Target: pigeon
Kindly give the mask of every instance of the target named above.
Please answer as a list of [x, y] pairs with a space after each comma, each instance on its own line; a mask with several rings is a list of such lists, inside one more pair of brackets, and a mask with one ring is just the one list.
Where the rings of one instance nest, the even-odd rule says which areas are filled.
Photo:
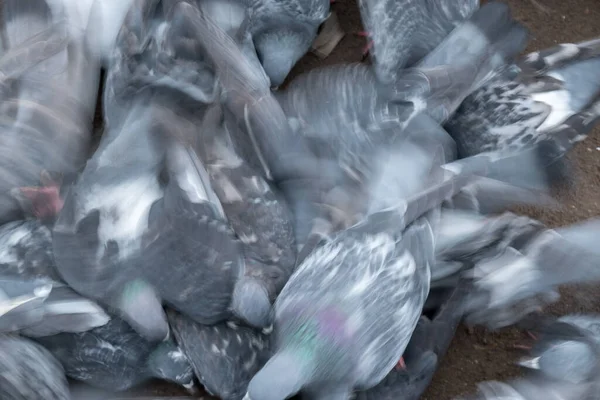
[[358, 0], [362, 21], [370, 41], [369, 52], [373, 58], [373, 68], [378, 81], [384, 84], [393, 84], [402, 73], [403, 68], [413, 66], [442, 42], [450, 32], [473, 14], [479, 8], [479, 0], [405, 0], [401, 1], [387, 0]]
[[[348, 399], [352, 391], [369, 389], [381, 382], [401, 357], [418, 322], [429, 290], [430, 266], [434, 259], [436, 209], [444, 198], [450, 197], [469, 181], [469, 176], [494, 171], [501, 175], [507, 167], [518, 161], [530, 161], [531, 154], [523, 154], [502, 160], [489, 155], [482, 155], [444, 165], [435, 175], [447, 171], [450, 175], [401, 201], [395, 206], [371, 213], [363, 221], [334, 235], [308, 255], [297, 268], [275, 302], [274, 345], [275, 354], [250, 382], [245, 399], [281, 400], [303, 391], [317, 399]], [[428, 150], [403, 145], [406, 159], [423, 159]]]
[[521, 328], [526, 324], [530, 327], [529, 331], [541, 334], [531, 350], [531, 355], [519, 361], [519, 365], [542, 374], [549, 379], [566, 381], [573, 384], [581, 384], [591, 382], [598, 382], [598, 374], [600, 370], [600, 319], [594, 315], [584, 315], [574, 314], [560, 317], [546, 322], [538, 318], [522, 321]]
[[[160, 141], [152, 133], [152, 108], [138, 104], [132, 109], [121, 127], [107, 130], [102, 137], [100, 145], [74, 185], [70, 187], [53, 230], [53, 249], [58, 270], [63, 279], [76, 291], [124, 313], [124, 317], [135, 327], [137, 318], [145, 319], [144, 325], [153, 332], [147, 334], [165, 338], [168, 333], [168, 327], [159, 300], [150, 286], [143, 281], [135, 281], [135, 269], [143, 243], [143, 236], [148, 227], [148, 215], [154, 202], [164, 195], [158, 176], [162, 167], [163, 152]], [[122, 309], [121, 300], [125, 292], [130, 293], [126, 305], [136, 304], [136, 299], [147, 304], [144, 313]], [[132, 290], [126, 290], [129, 284]]]
[[37, 220], [14, 221], [0, 226], [0, 288], [3, 307], [0, 318], [0, 331], [5, 332], [19, 331], [22, 335], [33, 337], [56, 334], [62, 332], [82, 332], [106, 324], [111, 317], [96, 303], [79, 295], [66, 285], [57, 273], [52, 252], [51, 229]]
[[[474, 268], [470, 273], [474, 282], [473, 291], [465, 303], [466, 321], [470, 324], [484, 325], [490, 329], [495, 329], [514, 324], [530, 313], [541, 309], [541, 304], [558, 301], [557, 287], [564, 284], [593, 282], [599, 279], [597, 267], [598, 253], [595, 237], [600, 229], [600, 220], [594, 219], [555, 229], [547, 229], [539, 221], [531, 220], [520, 223], [521, 227], [506, 239], [505, 245], [478, 260]], [[569, 265], [568, 271], [563, 267]]]
[[[231, 32], [237, 31], [240, 36], [250, 38], [251, 42], [244, 42], [245, 52], [255, 51], [264, 71], [268, 77], [271, 86], [278, 87], [283, 83], [293, 67], [308, 51], [316, 36], [320, 25], [328, 18], [330, 10], [330, 0], [231, 0], [217, 3], [213, 0], [201, 0], [201, 3], [211, 3], [206, 5], [201, 5], [204, 11], [210, 13], [212, 18], [220, 22], [221, 27], [226, 31]], [[222, 24], [226, 15], [228, 27]]]
[[479, 392], [475, 395], [461, 397], [460, 400], [535, 400], [558, 399], [568, 400], [591, 399], [597, 393], [597, 389], [590, 385], [580, 385], [572, 384], [560, 381], [555, 381], [542, 377], [531, 377], [516, 379], [507, 383], [495, 381], [486, 382], [479, 384]]
[[[345, 175], [350, 182], [358, 180], [355, 176], [366, 175], [379, 148], [389, 146], [392, 141], [399, 141], [407, 137], [444, 142], [448, 150], [446, 158], [453, 159], [454, 143], [445, 131], [439, 126], [454, 110], [472, 89], [486, 80], [485, 76], [496, 68], [486, 60], [490, 53], [496, 53], [495, 47], [487, 48], [490, 41], [496, 45], [510, 42], [513, 49], [499, 51], [508, 57], [527, 41], [523, 29], [511, 19], [507, 9], [496, 3], [489, 3], [474, 14], [469, 22], [458, 28], [441, 44], [423, 60], [412, 69], [406, 70], [393, 85], [383, 85], [378, 82], [371, 67], [363, 64], [355, 64], [327, 67], [313, 70], [298, 77], [277, 97], [297, 136], [303, 137], [312, 149], [323, 158], [332, 160], [333, 167], [338, 169], [337, 175]], [[298, 242], [303, 244], [312, 229], [311, 224], [317, 213], [311, 205], [291, 203], [297, 218]], [[472, 23], [482, 28], [481, 42], [472, 41]], [[337, 177], [340, 183], [330, 181], [330, 186], [344, 187], [347, 192], [349, 185]], [[433, 77], [442, 71], [453, 77], [446, 81]], [[332, 204], [326, 200], [315, 201], [339, 208], [341, 204]], [[442, 82], [446, 82], [438, 88], [425, 82]], [[355, 199], [357, 195], [351, 192], [344, 197]], [[465, 50], [465, 39], [468, 35], [470, 41]], [[352, 215], [355, 210], [347, 210], [346, 215]], [[288, 196], [302, 199], [310, 196]], [[451, 85], [452, 89], [443, 85]]]
[[600, 80], [596, 73], [600, 65], [600, 38], [575, 44], [565, 43], [549, 49], [528, 54], [495, 79], [466, 98], [452, 118], [444, 126], [456, 141], [459, 157], [465, 157], [487, 151], [510, 150], [538, 144], [540, 155], [546, 160], [549, 177], [556, 183], [568, 183], [572, 181], [567, 162], [563, 156], [578, 142], [584, 140], [597, 123], [600, 116]]
[[70, 400], [68, 383], [60, 363], [43, 347], [28, 339], [9, 335], [0, 335], [0, 369], [2, 377], [0, 381], [0, 395], [2, 399], [13, 400], [31, 400], [43, 398], [45, 399]]
[[191, 391], [195, 391], [193, 371], [188, 359], [178, 346], [171, 340], [158, 344], [147, 341], [133, 330], [126, 322], [119, 318], [113, 318], [105, 325], [82, 333], [63, 333], [34, 339], [51, 352], [63, 366], [68, 377], [97, 388], [116, 392], [123, 391], [154, 378], [166, 380], [180, 385]]
[[271, 356], [270, 335], [268, 330], [260, 330], [230, 321], [209, 326], [199, 324], [172, 310], [168, 310], [167, 315], [176, 341], [193, 366], [195, 374], [202, 386], [212, 395], [224, 400], [240, 400], [245, 395], [249, 381], [268, 360]]
[[181, 99], [174, 100], [173, 96], [179, 97], [182, 93], [188, 101], [179, 104], [183, 105], [189, 102], [189, 107], [195, 107], [201, 104], [212, 104], [218, 97], [218, 85], [213, 68], [204, 55], [203, 50], [184, 24], [178, 21], [182, 17], [167, 6], [172, 3], [164, 3], [159, 0], [135, 0], [126, 16], [116, 39], [115, 48], [110, 57], [103, 103], [105, 120], [108, 125], [119, 125], [127, 115], [132, 102], [141, 93], [150, 90], [157, 96], [157, 87], [163, 94], [162, 99], [168, 105], [177, 104]]
[[445, 294], [440, 307], [432, 313], [431, 319], [424, 315], [420, 319], [407, 346], [403, 358], [407, 366], [404, 370], [394, 369], [376, 386], [366, 391], [356, 393], [356, 400], [389, 400], [401, 398], [408, 400], [418, 400], [429, 385], [441, 359], [447, 351], [462, 317], [462, 302], [466, 292], [467, 286], [462, 282], [457, 286]]
[[45, 181], [41, 175], [44, 170], [59, 174], [76, 172], [85, 161], [91, 137], [92, 123], [99, 85], [100, 67], [87, 52], [83, 41], [92, 0], [78, 1], [64, 0], [51, 2], [31, 0], [10, 0], [3, 3], [4, 32], [6, 49], [2, 57], [3, 79], [6, 79], [2, 89], [3, 105], [1, 111], [5, 122], [3, 156], [3, 195], [0, 199], [0, 223], [23, 218], [21, 203], [25, 201], [34, 205], [34, 211], [41, 217], [50, 217], [60, 211], [61, 203], [55, 183]]
[[[150, 0], [142, 9], [131, 9], [117, 42], [123, 44], [124, 56], [115, 58], [115, 70], [109, 72], [105, 102], [107, 129], [96, 152], [88, 162], [76, 184], [71, 187], [54, 228], [54, 250], [59, 271], [68, 284], [78, 291], [114, 309], [143, 336], [150, 340], [163, 340], [170, 332], [162, 306], [165, 302], [201, 323], [216, 323], [233, 315], [230, 307], [233, 288], [239, 274], [243, 275], [243, 256], [240, 245], [227, 224], [218, 199], [212, 190], [207, 174], [198, 176], [201, 165], [196, 155], [177, 148], [177, 142], [193, 143], [198, 133], [204, 100], [175, 86], [186, 82], [178, 79], [181, 66], [170, 64], [167, 54], [189, 56], [178, 32], [185, 32], [185, 27], [177, 23], [181, 16], [169, 9], [153, 8]], [[127, 55], [127, 51], [136, 52], [140, 49], [124, 47], [131, 32], [138, 32], [137, 38], [151, 37], [141, 49], [142, 56]], [[121, 74], [134, 78], [131, 87], [124, 86]], [[180, 152], [168, 157], [167, 146]], [[160, 74], [169, 75], [172, 80], [165, 83]], [[197, 269], [204, 262], [208, 263], [205, 269]], [[203, 306], [188, 299], [204, 301]], [[184, 160], [175, 159], [183, 151]], [[200, 93], [205, 87], [196, 86]]]
[[[258, 165], [258, 160], [247, 162], [236, 150], [236, 144], [244, 146], [244, 135], [239, 133], [235, 123], [227, 123], [220, 107], [216, 106], [207, 111], [203, 123], [201, 145], [199, 151], [209, 174], [213, 188], [220, 201], [230, 226], [244, 246], [245, 271], [247, 282], [235, 288], [242, 292], [234, 293], [233, 300], [240, 303], [233, 308], [251, 308], [261, 310], [261, 314], [253, 318], [256, 326], [269, 326], [271, 305], [291, 275], [296, 261], [295, 240], [291, 213], [285, 200], [274, 185], [263, 177]], [[261, 306], [251, 306], [259, 298], [267, 301]], [[258, 290], [264, 293], [266, 297], [257, 297], [254, 293]], [[239, 137], [243, 140], [233, 141]]]

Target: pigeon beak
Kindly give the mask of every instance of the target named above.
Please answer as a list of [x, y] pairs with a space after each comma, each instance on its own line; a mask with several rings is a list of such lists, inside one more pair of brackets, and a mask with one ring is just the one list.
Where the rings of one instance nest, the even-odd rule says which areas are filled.
[[243, 398], [242, 400], [252, 400], [249, 394], [247, 393]]
[[540, 357], [536, 357], [532, 358], [528, 358], [522, 359], [516, 363], [520, 366], [529, 369], [539, 370], [540, 366], [539, 361], [540, 361]]

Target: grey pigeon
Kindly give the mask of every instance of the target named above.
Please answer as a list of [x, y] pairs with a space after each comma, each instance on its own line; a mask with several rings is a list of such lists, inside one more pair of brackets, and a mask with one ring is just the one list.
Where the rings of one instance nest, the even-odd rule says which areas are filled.
[[[223, 92], [224, 109], [249, 138], [245, 141], [250, 143], [255, 155], [251, 157], [243, 157], [247, 160], [257, 159], [262, 175], [281, 188], [281, 182], [297, 180], [308, 180], [316, 186], [326, 175], [328, 180], [335, 180], [336, 171], [328, 160], [319, 160], [311, 151], [302, 137], [294, 134], [278, 101], [272, 94], [261, 70], [245, 56], [234, 40], [225, 33], [212, 17], [185, 3], [179, 3], [178, 7], [182, 9], [181, 13], [188, 16], [189, 29], [196, 32], [194, 36], [200, 38], [207, 49], [208, 55], [215, 65]], [[298, 198], [297, 194], [282, 189], [287, 202], [292, 202]], [[242, 146], [248, 154], [247, 146]]]
[[437, 46], [454, 29], [478, 9], [480, 0], [358, 0], [361, 16], [368, 38], [373, 43], [370, 47], [370, 54], [374, 57], [373, 67], [378, 80], [385, 84], [393, 83], [402, 73], [403, 68], [412, 66]]
[[593, 315], [587, 315], [573, 314], [546, 321], [535, 318], [523, 321], [521, 327], [528, 326], [530, 332], [540, 333], [530, 352], [529, 356], [518, 362], [520, 366], [536, 371], [553, 380], [561, 380], [576, 384], [595, 382], [599, 384], [600, 362], [600, 317]]
[[[251, 38], [251, 43], [245, 41], [246, 51], [255, 50], [262, 67], [269, 78], [271, 85], [277, 87], [283, 83], [293, 67], [308, 51], [316, 36], [319, 26], [325, 21], [329, 14], [330, 0], [233, 0], [217, 3], [212, 0], [200, 0], [201, 6], [207, 12], [217, 21], [225, 21], [222, 17], [224, 13], [235, 13], [228, 16], [230, 27], [221, 24], [222, 28], [230, 34], [235, 32], [241, 36]], [[244, 12], [246, 20], [244, 23], [240, 22], [240, 9], [232, 7], [232, 3], [237, 3], [245, 8]], [[202, 3], [211, 3], [203, 7]], [[242, 31], [237, 33], [236, 28]]]
[[[501, 174], [521, 157], [499, 160], [494, 157], [481, 155], [473, 158], [444, 165], [439, 172], [448, 171], [448, 176], [415, 194], [409, 195], [406, 202], [400, 200], [396, 206], [369, 214], [364, 220], [332, 237], [306, 257], [295, 271], [275, 303], [274, 348], [275, 354], [251, 381], [245, 399], [281, 400], [302, 390], [318, 399], [348, 399], [354, 389], [369, 389], [382, 381], [402, 355], [417, 324], [429, 290], [430, 266], [434, 259], [436, 209], [444, 198], [450, 197], [460, 190], [473, 174], [495, 172]], [[418, 151], [407, 145], [404, 149], [407, 159], [415, 158]], [[525, 155], [521, 161], [526, 161], [530, 155]]]
[[92, 122], [96, 103], [100, 72], [100, 67], [89, 54], [84, 44], [84, 39], [92, 0], [77, 1], [65, 0], [51, 2], [30, 0], [9, 0], [2, 3], [4, 24], [5, 49], [0, 64], [3, 71], [2, 107], [0, 111], [4, 121], [2, 155], [2, 195], [0, 199], [0, 221], [5, 222], [22, 218], [21, 202], [26, 201], [34, 204], [34, 211], [40, 218], [56, 215], [61, 205], [56, 186], [39, 178], [42, 171], [47, 170], [56, 173], [71, 173], [77, 171], [85, 161], [91, 136]]
[[188, 318], [172, 310], [167, 310], [168, 317], [175, 339], [191, 363], [196, 376], [205, 389], [212, 395], [224, 400], [241, 400], [246, 392], [248, 384], [256, 372], [260, 370], [272, 355], [271, 350], [270, 335], [268, 331], [256, 329], [230, 321], [209, 326], [196, 323]]
[[406, 348], [403, 358], [406, 364], [406, 370], [394, 369], [376, 386], [366, 391], [356, 393], [357, 400], [391, 400], [401, 398], [407, 400], [418, 400], [429, 385], [442, 358], [448, 350], [455, 332], [462, 318], [462, 303], [468, 287], [461, 282], [458, 286], [442, 295], [442, 305], [436, 308], [431, 315], [431, 319], [426, 316], [421, 317]]
[[95, 387], [113, 392], [123, 391], [152, 379], [163, 379], [183, 386], [190, 391], [194, 390], [194, 375], [188, 359], [172, 340], [157, 344], [147, 341], [137, 333], [124, 321], [119, 318], [113, 318], [108, 324], [82, 333], [66, 333], [36, 338], [36, 341], [50, 351], [62, 364], [68, 377]]
[[[343, 174], [350, 183], [367, 172], [379, 149], [409, 137], [443, 142], [448, 149], [447, 158], [452, 158], [454, 143], [440, 126], [470, 92], [485, 81], [488, 74], [501, 64], [499, 54], [509, 57], [526, 42], [526, 37], [521, 27], [512, 20], [507, 8], [494, 2], [479, 9], [469, 21], [458, 28], [441, 44], [415, 67], [404, 71], [393, 84], [383, 85], [378, 82], [371, 68], [362, 64], [327, 67], [311, 71], [296, 78], [278, 98], [297, 136], [303, 137], [317, 157], [330, 161], [337, 170], [333, 177]], [[291, 203], [297, 218], [298, 242], [303, 244], [316, 213], [314, 205]], [[310, 197], [311, 193], [289, 196], [298, 203], [305, 197]], [[349, 184], [333, 182], [327, 190], [336, 185], [348, 190]], [[479, 27], [478, 40], [473, 40], [473, 26]], [[298, 191], [304, 190], [292, 181], [288, 186]], [[332, 206], [328, 199], [312, 200]], [[347, 194], [348, 198], [356, 198], [356, 194]]]
[[0, 320], [0, 332], [20, 331], [25, 336], [35, 337], [65, 332], [82, 332], [106, 324], [110, 318], [98, 304], [81, 296], [65, 285], [57, 272], [52, 252], [51, 229], [35, 219], [25, 221], [16, 221], [0, 226], [0, 282], [3, 294], [1, 301], [2, 309]]
[[555, 381], [547, 378], [530, 376], [525, 378], [516, 379], [506, 383], [495, 381], [486, 382], [479, 384], [479, 392], [475, 395], [460, 397], [461, 400], [545, 400], [549, 399], [576, 400], [584, 399], [589, 400], [596, 398], [597, 388], [587, 384], [573, 384], [562, 381]]
[[600, 78], [597, 73], [600, 63], [600, 38], [575, 44], [565, 43], [549, 49], [528, 54], [499, 77], [473, 93], [466, 99], [445, 127], [456, 141], [460, 158], [486, 151], [511, 150], [538, 144], [540, 155], [548, 165], [548, 173], [555, 182], [567, 183], [571, 180], [564, 155], [578, 142], [585, 139], [600, 117]]
[[525, 221], [508, 239], [505, 245], [478, 260], [472, 273], [475, 288], [466, 303], [467, 322], [471, 324], [481, 324], [493, 329], [499, 328], [516, 323], [526, 315], [541, 308], [544, 304], [558, 300], [559, 296], [556, 290], [561, 284], [593, 282], [600, 278], [597, 267], [599, 256], [595, 239], [600, 229], [600, 220], [593, 219], [553, 230], [545, 228], [540, 222], [533, 220]]
[[68, 383], [60, 363], [43, 347], [27, 339], [3, 334], [0, 338], [0, 373], [2, 377], [0, 381], [0, 398], [8, 400], [36, 400], [40, 398], [62, 400], [70, 400]]

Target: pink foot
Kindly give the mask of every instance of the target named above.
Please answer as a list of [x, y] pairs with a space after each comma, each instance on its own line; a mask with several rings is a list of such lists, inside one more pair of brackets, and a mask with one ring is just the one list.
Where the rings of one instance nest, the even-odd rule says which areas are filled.
[[44, 187], [22, 187], [18, 189], [23, 196], [28, 200], [31, 205], [31, 209], [34, 216], [41, 219], [54, 217], [59, 213], [65, 203], [60, 197], [60, 188], [57, 186], [46, 186]]
[[396, 365], [395, 368], [397, 370], [402, 370], [406, 369], [406, 365], [402, 356]]
[[[513, 345], [515, 346], [511, 346], [515, 349], [529, 351], [533, 348], [532, 347], [531, 345]], [[529, 338], [535, 341], [539, 340], [538, 339], [537, 335], [527, 330], [525, 332]]]
[[532, 339], [537, 341], [538, 339], [537, 335], [536, 335], [533, 333], [529, 331], [526, 331], [526, 334]]
[[60, 191], [61, 183], [51, 177], [48, 172], [43, 171], [40, 180], [40, 186], [34, 187], [22, 187], [13, 189], [12, 194], [19, 202], [25, 211], [31, 213], [37, 218], [43, 219], [55, 217], [61, 210], [64, 204], [63, 200], [60, 196]]

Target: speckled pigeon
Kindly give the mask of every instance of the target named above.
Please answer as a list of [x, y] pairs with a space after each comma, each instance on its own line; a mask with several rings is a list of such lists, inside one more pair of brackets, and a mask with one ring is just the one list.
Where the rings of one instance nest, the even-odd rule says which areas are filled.
[[241, 400], [246, 392], [248, 384], [252, 378], [264, 365], [272, 355], [271, 351], [270, 332], [266, 330], [259, 330], [230, 321], [209, 326], [196, 323], [188, 318], [172, 310], [168, 310], [167, 315], [176, 341], [191, 363], [196, 376], [205, 389], [211, 394], [223, 400]]
[[395, 368], [376, 386], [366, 391], [356, 393], [356, 400], [394, 400], [400, 398], [407, 400], [418, 400], [429, 385], [439, 364], [449, 347], [462, 317], [462, 303], [469, 287], [465, 283], [461, 282], [458, 286], [441, 294], [442, 305], [433, 311], [431, 319], [424, 315], [420, 319], [405, 350], [403, 358], [406, 364], [406, 369], [402, 370]]
[[574, 44], [566, 43], [541, 51], [528, 54], [494, 80], [467, 97], [455, 114], [444, 126], [456, 141], [460, 158], [486, 151], [512, 150], [537, 144], [542, 158], [548, 166], [548, 174], [553, 181], [568, 184], [572, 182], [567, 160], [563, 157], [577, 142], [582, 141], [597, 124], [600, 116], [600, 76], [597, 71], [600, 67], [600, 38]]
[[[408, 195], [407, 202], [399, 201], [396, 206], [369, 214], [363, 221], [333, 236], [307, 256], [296, 270], [275, 303], [275, 354], [250, 383], [245, 399], [282, 400], [302, 390], [317, 399], [348, 399], [353, 389], [368, 389], [378, 384], [400, 359], [418, 322], [429, 289], [430, 265], [434, 260], [436, 209], [444, 198], [451, 197], [475, 174], [495, 173], [512, 175], [510, 169], [517, 162], [531, 162], [529, 154], [521, 154], [509, 159], [499, 159], [494, 155], [482, 155], [444, 165], [441, 169], [451, 173], [417, 194]], [[417, 159], [418, 149], [405, 145], [405, 159]]]

